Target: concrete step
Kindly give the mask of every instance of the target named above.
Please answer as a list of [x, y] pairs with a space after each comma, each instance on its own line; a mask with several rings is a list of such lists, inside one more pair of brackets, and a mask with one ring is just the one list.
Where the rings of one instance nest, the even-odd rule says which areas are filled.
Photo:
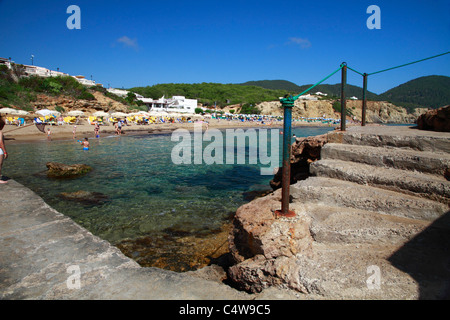
[[342, 143], [346, 144], [370, 146], [378, 147], [385, 146], [400, 148], [405, 148], [422, 151], [450, 153], [450, 134], [447, 132], [435, 132], [415, 129], [414, 127], [390, 126], [370, 126], [360, 127], [356, 126], [354, 127], [349, 127], [346, 132], [332, 132], [328, 134], [328, 142]]
[[[387, 241], [360, 243], [350, 243], [334, 241], [320, 242], [313, 242], [314, 255], [296, 255], [296, 264], [298, 267], [300, 284], [310, 293], [330, 298], [359, 299], [450, 299], [450, 277], [448, 244], [450, 240], [450, 211], [429, 224], [405, 243], [398, 242], [394, 243]], [[374, 289], [372, 280], [375, 273], [377, 269], [378, 282], [379, 286]], [[407, 222], [404, 227], [410, 228], [411, 224]], [[417, 222], [409, 221], [414, 225], [420, 226]], [[377, 228], [373, 232], [380, 232]]]
[[[314, 256], [298, 255], [296, 261], [299, 283], [308, 293], [328, 299], [384, 299], [406, 300], [429, 299], [449, 299], [449, 290], [448, 271], [445, 267], [448, 262], [448, 258], [442, 250], [431, 248], [427, 250], [412, 250], [406, 254], [403, 247], [368, 244], [334, 245], [315, 243], [314, 248]], [[398, 259], [391, 259], [399, 253], [405, 257]]]
[[444, 153], [425, 151], [420, 151], [409, 149], [405, 149], [389, 147], [379, 147], [356, 145], [333, 143], [328, 143], [321, 148], [321, 159], [336, 159], [340, 160], [358, 162], [381, 167], [390, 167], [398, 169], [414, 171], [433, 174], [443, 177], [445, 169], [450, 168], [450, 154]]
[[317, 161], [311, 164], [310, 171], [313, 176], [326, 177], [349, 181], [364, 185], [369, 185], [426, 198], [444, 203], [450, 205], [450, 182], [443, 178], [434, 175], [390, 168], [375, 167], [375, 166], [347, 161], [326, 159]]
[[[32, 191], [11, 179], [0, 188], [0, 300], [85, 300], [103, 300], [107, 299], [122, 300], [150, 300], [161, 299], [188, 300], [211, 299], [250, 299], [249, 295], [223, 284], [198, 278], [190, 275], [154, 268], [142, 268], [133, 260], [127, 257], [117, 248], [97, 237], [68, 218], [47, 205], [43, 200]], [[80, 286], [76, 289], [70, 285], [77, 282], [70, 279], [78, 279]]]
[[346, 207], [351, 208], [416, 219], [428, 221], [432, 221], [438, 218], [449, 210], [448, 206], [442, 203], [419, 197], [403, 194], [393, 191], [347, 181], [324, 177], [311, 177], [291, 185], [291, 194], [295, 202], [324, 203], [334, 206]]
[[317, 243], [332, 244], [336, 243], [345, 244], [367, 244], [402, 245], [413, 238], [417, 234], [423, 231], [431, 222], [427, 221], [381, 214], [371, 211], [367, 211], [358, 209], [333, 206], [327, 204], [305, 203], [305, 208], [306, 212], [312, 219], [310, 230], [314, 240]]

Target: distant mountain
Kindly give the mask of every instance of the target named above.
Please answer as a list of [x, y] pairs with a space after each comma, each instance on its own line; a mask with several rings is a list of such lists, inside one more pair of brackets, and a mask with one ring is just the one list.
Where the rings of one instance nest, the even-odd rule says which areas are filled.
[[408, 109], [418, 107], [438, 108], [450, 104], [450, 77], [434, 75], [432, 76], [426, 76], [414, 79], [389, 90], [379, 95], [379, 99], [388, 101], [394, 104], [402, 106]]
[[[202, 104], [211, 106], [216, 105], [220, 107], [232, 104], [248, 104], [253, 105], [265, 101], [274, 101], [287, 94], [297, 95], [308, 89], [311, 85], [298, 85], [292, 82], [284, 80], [262, 80], [260, 81], [250, 81], [238, 84], [203, 83], [185, 84], [181, 83], [159, 84], [151, 86], [130, 88], [133, 92], [156, 99], [165, 96], [181, 95], [193, 99], [197, 99]], [[417, 107], [429, 107], [436, 108], [450, 103], [450, 77], [442, 76], [426, 76], [409, 81], [380, 95], [367, 91], [367, 99], [374, 101], [388, 101], [396, 105], [405, 107], [410, 111]], [[319, 91], [328, 94], [328, 98], [340, 98], [341, 90], [341, 84], [322, 84], [313, 88], [309, 93], [315, 93]], [[362, 87], [346, 84], [346, 98], [354, 96], [361, 100], [362, 97]]]
[[255, 86], [273, 90], [285, 90], [292, 93], [299, 92], [297, 91], [301, 88], [299, 86], [292, 82], [284, 80], [261, 80], [257, 81], [249, 81], [244, 83], [240, 83], [239, 85], [248, 86]]
[[[435, 108], [450, 104], [450, 77], [433, 75], [421, 77], [407, 82], [389, 90], [379, 95], [369, 91], [367, 93], [367, 99], [377, 101], [387, 101], [406, 108], [411, 111], [413, 109], [418, 107]], [[246, 86], [256, 86], [268, 89], [285, 90], [292, 94], [298, 94], [309, 88], [312, 84], [299, 86], [289, 81], [281, 80], [263, 80], [259, 81], [250, 81], [239, 84]], [[314, 93], [319, 91], [325, 93], [329, 96], [340, 97], [341, 91], [341, 84], [336, 84], [332, 85], [328, 84], [322, 84], [313, 88], [309, 93]], [[357, 86], [347, 84], [346, 89], [346, 98], [354, 96], [360, 99], [362, 98], [362, 88]]]
[[[289, 81], [283, 80], [262, 80], [258, 81], [249, 81], [244, 83], [240, 83], [240, 85], [249, 86], [256, 86], [268, 89], [277, 90], [285, 90], [295, 95], [300, 93], [312, 86], [312, 84], [299, 86], [296, 84]], [[339, 84], [329, 85], [331, 84], [322, 84], [313, 88], [309, 93], [314, 93], [319, 91], [327, 94], [330, 96], [340, 97], [341, 93], [341, 85]], [[361, 99], [362, 97], [362, 88], [354, 85], [347, 84], [346, 89], [346, 97], [350, 97], [355, 96]], [[378, 100], [378, 95], [369, 91], [367, 93], [367, 99], [372, 100]]]
[[[328, 84], [322, 84], [317, 86], [312, 89], [309, 93], [314, 93], [319, 91], [327, 94], [330, 96], [341, 97], [341, 83], [332, 85]], [[354, 96], [358, 98], [358, 99], [362, 99], [362, 88], [354, 85], [347, 84], [345, 90], [345, 94], [347, 98]], [[367, 100], [379, 100], [377, 94], [367, 91], [366, 96]], [[312, 86], [312, 84], [300, 86], [300, 93]]]
[[149, 98], [157, 99], [163, 96], [170, 97], [175, 95], [180, 96], [184, 96], [190, 99], [196, 99], [201, 103], [205, 105], [212, 106], [216, 105], [220, 107], [232, 104], [249, 104], [253, 105], [265, 101], [274, 101], [288, 93], [284, 90], [267, 89], [259, 86], [243, 86], [236, 84], [206, 83], [196, 83], [192, 84], [178, 83], [170, 83], [168, 84], [159, 84], [151, 86], [130, 88], [129, 90]]

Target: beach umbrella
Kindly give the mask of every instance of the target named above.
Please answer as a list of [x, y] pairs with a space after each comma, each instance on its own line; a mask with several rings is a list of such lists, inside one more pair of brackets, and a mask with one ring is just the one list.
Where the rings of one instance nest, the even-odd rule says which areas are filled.
[[128, 114], [121, 112], [115, 112], [110, 115], [113, 117], [124, 117], [128, 116]]
[[132, 115], [137, 116], [145, 116], [147, 117], [153, 115], [148, 112], [143, 111], [139, 111], [139, 112], [130, 113], [129, 115], [134, 116]]
[[52, 115], [57, 116], [61, 115], [61, 113], [57, 111], [53, 110], [45, 109], [40, 110], [36, 111], [37, 114], [44, 116]]
[[110, 115], [109, 113], [102, 111], [98, 111], [94, 113], [93, 112], [93, 116], [98, 117], [109, 117]]
[[0, 108], [0, 113], [8, 114], [13, 115], [25, 115], [29, 114], [29, 112], [22, 110], [15, 109], [9, 108], [2, 108], [1, 110]]
[[80, 116], [84, 115], [84, 112], [79, 110], [76, 110], [68, 112], [68, 115], [71, 116]]
[[9, 114], [14, 114], [12, 113], [17, 111], [18, 110], [11, 108], [1, 108], [0, 111], [0, 113]]
[[169, 113], [169, 116], [176, 117], [180, 117], [184, 115], [180, 113], [179, 113]]
[[22, 110], [16, 110], [15, 113], [11, 113], [11, 114], [18, 115], [28, 115], [29, 113], [29, 112]]

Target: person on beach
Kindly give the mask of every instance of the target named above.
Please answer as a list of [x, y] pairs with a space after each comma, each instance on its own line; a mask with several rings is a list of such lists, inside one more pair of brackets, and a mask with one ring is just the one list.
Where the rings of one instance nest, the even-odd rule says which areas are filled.
[[90, 144], [87, 137], [86, 137], [84, 141], [82, 141], [78, 140], [79, 143], [83, 146], [83, 150], [86, 151], [88, 151], [90, 146]]
[[76, 125], [74, 125], [73, 130], [73, 139], [77, 138], [76, 137]]
[[50, 141], [51, 141], [51, 132], [50, 128], [48, 128], [47, 133], [47, 140]]
[[121, 135], [122, 125], [121, 121], [119, 119], [118, 121], [115, 125], [116, 133], [117, 135]]
[[96, 138], [99, 138], [99, 133], [100, 127], [98, 121], [96, 121], [95, 124], [94, 130], [94, 134]]
[[2, 130], [5, 125], [5, 122], [3, 118], [1, 116], [0, 118], [0, 184], [4, 184], [8, 182], [7, 181], [3, 180], [1, 173], [3, 162], [8, 156], [4, 142], [4, 138]]

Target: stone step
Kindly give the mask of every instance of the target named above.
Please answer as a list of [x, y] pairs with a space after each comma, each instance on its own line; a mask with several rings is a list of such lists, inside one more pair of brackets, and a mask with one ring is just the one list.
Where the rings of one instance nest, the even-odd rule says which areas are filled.
[[[313, 247], [314, 255], [296, 255], [296, 263], [299, 271], [298, 282], [309, 292], [326, 297], [340, 298], [373, 299], [450, 299], [450, 291], [449, 270], [450, 257], [448, 251], [448, 244], [450, 240], [450, 211], [429, 224], [406, 243], [391, 243], [384, 241], [376, 243], [364, 243], [314, 242]], [[379, 288], [367, 286], [370, 277], [375, 275], [374, 269], [378, 269], [379, 283]]]
[[[224, 284], [206, 280], [190, 275], [154, 268], [143, 268], [122, 253], [118, 248], [95, 236], [72, 220], [50, 207], [36, 194], [10, 178], [7, 184], [2, 185], [0, 189], [0, 300], [145, 300], [166, 299], [182, 300], [225, 299], [234, 300], [251, 298], [246, 293], [240, 292]], [[76, 282], [77, 274], [80, 286], [76, 288], [69, 286]]]
[[419, 197], [403, 194], [397, 192], [366, 185], [361, 185], [356, 183], [324, 177], [311, 177], [291, 185], [291, 194], [295, 202], [324, 203], [334, 206], [346, 207], [370, 211], [421, 220], [432, 221], [438, 218], [449, 210], [448, 206], [442, 203]]
[[425, 151], [421, 151], [389, 147], [379, 147], [356, 145], [333, 143], [326, 143], [321, 150], [321, 159], [336, 159], [346, 161], [350, 161], [363, 163], [380, 167], [390, 167], [398, 169], [422, 172], [438, 175], [443, 177], [446, 169], [450, 167], [450, 154], [444, 153]]
[[346, 144], [370, 146], [378, 147], [387, 146], [401, 148], [405, 148], [422, 151], [450, 153], [450, 136], [448, 132], [439, 132], [419, 130], [412, 127], [410, 128], [391, 126], [370, 126], [360, 127], [357, 126], [353, 127], [349, 127], [346, 132], [332, 132], [328, 134], [328, 142], [342, 143]]
[[310, 231], [316, 243], [335, 244], [333, 243], [348, 244], [363, 243], [368, 244], [401, 245], [412, 239], [414, 236], [424, 230], [431, 222], [427, 221], [389, 215], [380, 214], [372, 211], [367, 211], [358, 209], [333, 206], [327, 204], [305, 203], [304, 205], [307, 213], [312, 219], [310, 227]]
[[[297, 280], [298, 286], [303, 287], [307, 293], [327, 299], [386, 299], [407, 300], [430, 299], [449, 299], [448, 269], [446, 269], [448, 258], [443, 250], [430, 248], [430, 251], [418, 249], [408, 252], [402, 247], [366, 244], [350, 245], [337, 244], [333, 245], [315, 243], [313, 256], [299, 255], [295, 258], [298, 272]], [[402, 254], [403, 258], [397, 258], [396, 254]]]
[[349, 181], [364, 185], [369, 185], [417, 196], [428, 198], [449, 205], [450, 203], [450, 182], [443, 178], [434, 175], [390, 168], [375, 167], [375, 166], [347, 161], [326, 159], [317, 161], [311, 164], [310, 171], [313, 176], [326, 177]]

